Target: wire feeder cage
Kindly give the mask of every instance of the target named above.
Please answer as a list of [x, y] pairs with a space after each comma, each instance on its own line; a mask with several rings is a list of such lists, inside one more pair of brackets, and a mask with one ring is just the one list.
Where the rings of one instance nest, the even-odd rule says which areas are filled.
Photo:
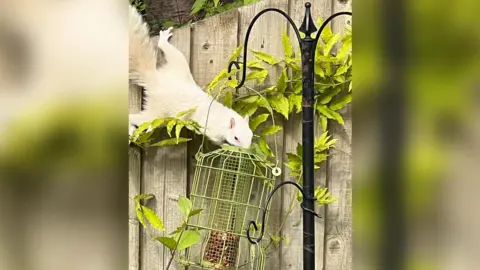
[[[190, 195], [194, 209], [204, 209], [200, 214], [191, 218], [187, 225], [189, 229], [198, 229], [202, 236], [202, 241], [179, 254], [181, 260], [188, 263], [189, 267], [197, 269], [264, 269], [264, 255], [260, 246], [251, 244], [246, 237], [246, 230], [250, 219], [263, 226], [261, 219], [265, 202], [275, 183], [275, 179], [272, 174], [272, 168], [255, 154], [230, 146], [225, 146], [210, 153], [197, 153], [197, 161], [194, 178]], [[259, 231], [254, 233], [252, 237], [258, 237]]]

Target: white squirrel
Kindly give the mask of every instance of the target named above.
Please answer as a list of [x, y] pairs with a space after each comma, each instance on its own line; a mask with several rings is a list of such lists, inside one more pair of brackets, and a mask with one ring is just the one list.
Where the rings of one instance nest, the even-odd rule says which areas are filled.
[[142, 110], [138, 113], [129, 115], [129, 134], [132, 134], [135, 127], [159, 117], [169, 117], [174, 116], [180, 112], [196, 107], [196, 110], [183, 117], [191, 119], [204, 126], [208, 117], [207, 127], [200, 129], [211, 141], [218, 145], [225, 142], [243, 148], [250, 148], [252, 140], [253, 133], [249, 126], [249, 116], [243, 117], [236, 112], [215, 100], [202, 90], [195, 82], [190, 71], [189, 65], [183, 54], [168, 41], [172, 34], [172, 27], [165, 31], [160, 31], [159, 35], [158, 44], [155, 45], [149, 35], [149, 28], [135, 8], [130, 5], [129, 24], [129, 79], [134, 83], [144, 88], [143, 98], [144, 102]]

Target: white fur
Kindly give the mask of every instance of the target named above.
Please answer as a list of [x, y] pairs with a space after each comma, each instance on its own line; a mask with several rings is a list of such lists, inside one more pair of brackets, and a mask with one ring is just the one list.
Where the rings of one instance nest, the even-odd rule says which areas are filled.
[[[129, 114], [130, 125], [129, 131], [130, 135], [134, 129], [133, 125], [138, 126], [147, 121], [151, 121], [156, 118], [174, 116], [180, 112], [196, 107], [196, 111], [184, 117], [197, 121], [201, 126], [205, 126], [210, 104], [211, 106], [208, 118], [207, 128], [201, 130], [213, 143], [220, 144], [225, 142], [243, 148], [250, 148], [253, 134], [249, 126], [248, 117], [243, 118], [239, 114], [216, 101], [212, 102], [212, 98], [201, 89], [195, 82], [191, 74], [188, 63], [182, 53], [167, 41], [172, 35], [171, 28], [165, 31], [161, 31], [159, 35], [158, 48], [164, 52], [167, 63], [156, 70], [151, 63], [151, 59], [130, 59], [130, 65], [135, 64], [129, 68], [135, 74], [129, 79], [145, 88], [146, 100], [144, 110], [136, 114]], [[146, 40], [145, 32], [146, 24], [140, 23], [141, 17], [136, 15], [132, 23], [132, 16], [130, 22], [130, 39]], [[130, 44], [147, 44], [142, 47], [138, 46], [133, 49], [152, 50], [148, 41], [140, 42], [130, 41]], [[150, 53], [131, 52], [129, 57], [136, 56], [151, 56], [157, 53]]]

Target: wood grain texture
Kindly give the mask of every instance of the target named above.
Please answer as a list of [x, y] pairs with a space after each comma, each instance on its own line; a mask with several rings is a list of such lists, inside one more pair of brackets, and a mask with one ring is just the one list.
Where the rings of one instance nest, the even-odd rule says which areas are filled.
[[[142, 166], [142, 185], [141, 187], [142, 193], [154, 194], [155, 198], [148, 201], [146, 206], [150, 208], [161, 218], [165, 217], [164, 210], [165, 180], [166, 164], [165, 160], [169, 158], [169, 154], [164, 147], [153, 147], [144, 151]], [[141, 228], [141, 249], [140, 253], [141, 265], [140, 269], [145, 270], [159, 270], [164, 269], [164, 249], [162, 245], [153, 238], [161, 234], [156, 230], [148, 226], [147, 229]]]
[[140, 194], [141, 166], [141, 154], [138, 148], [130, 147], [129, 152], [129, 219], [129, 270], [139, 270], [139, 252], [140, 240], [139, 222], [136, 217], [135, 204], [133, 199], [136, 195]]
[[[342, 126], [333, 121], [329, 122], [329, 129], [333, 138], [337, 139], [336, 148], [331, 150], [329, 154], [327, 180], [329, 190], [333, 196], [339, 199], [326, 207], [325, 252], [325, 270], [348, 270], [352, 269], [352, 170], [351, 142], [352, 134], [351, 107], [349, 104], [340, 112], [344, 119], [345, 126]], [[332, 31], [335, 33], [343, 33], [347, 22], [351, 21], [351, 16], [343, 16], [335, 18], [332, 22]], [[332, 9], [333, 13], [344, 11], [351, 11], [351, 0], [346, 1], [341, 1], [335, 0], [332, 4]]]
[[237, 46], [238, 14], [238, 10], [233, 10], [192, 24], [193, 33], [192, 38], [193, 43], [192, 50], [192, 60], [191, 65], [194, 78], [198, 85], [202, 87], [206, 85], [223, 69], [227, 68], [229, 59], [232, 53]]
[[[139, 222], [136, 217], [135, 206], [133, 199], [136, 195], [140, 194], [141, 172], [141, 153], [139, 149], [134, 147], [129, 147], [129, 220], [129, 270], [138, 270], [139, 268], [140, 231]], [[141, 92], [140, 88], [134, 85], [129, 85], [129, 112], [134, 113], [139, 111], [141, 106]], [[127, 136], [127, 131], [125, 131], [125, 132]]]
[[[252, 50], [261, 51], [271, 55], [278, 59], [282, 59], [284, 54], [283, 46], [281, 40], [281, 33], [286, 30], [287, 23], [280, 14], [270, 12], [263, 15], [258, 19], [253, 27], [249, 37], [248, 50]], [[244, 44], [245, 36], [252, 19], [261, 11], [266, 8], [277, 8], [284, 11], [288, 10], [288, 1], [282, 0], [265, 0], [252, 5], [246, 6], [239, 9], [240, 19], [239, 40], [239, 44]], [[268, 233], [276, 234], [282, 219], [282, 201], [281, 192], [278, 192], [272, 200], [266, 231], [267, 231], [264, 241], [269, 242]], [[283, 158], [283, 129], [273, 136], [268, 136], [267, 141], [273, 152], [276, 140], [278, 155], [278, 163], [282, 170]], [[266, 269], [279, 269], [281, 261], [281, 249], [274, 247], [271, 252], [267, 255], [266, 265]], [[275, 85], [281, 70], [277, 66], [268, 68], [269, 75], [266, 81], [267, 86]], [[283, 116], [275, 116], [275, 124], [283, 128]], [[260, 125], [257, 130], [260, 130], [266, 126], [272, 125], [271, 118], [265, 123]], [[247, 60], [251, 60], [255, 59], [254, 55], [249, 51]], [[276, 185], [281, 181], [281, 177], [278, 177]], [[262, 90], [257, 87], [255, 87], [257, 91]], [[265, 63], [264, 67], [269, 67]], [[245, 84], [251, 86], [251, 84], [247, 83]]]
[[[301, 269], [303, 265], [303, 212], [296, 201], [293, 209], [284, 226], [284, 234], [288, 236], [291, 240], [290, 245], [282, 244], [282, 269]], [[302, 116], [300, 113], [285, 126], [285, 153], [291, 152], [295, 153], [297, 144], [302, 142]], [[324, 219], [315, 219], [315, 253], [317, 258], [315, 268], [319, 270], [323, 268], [324, 224]], [[331, 14], [331, 0], [317, 0], [311, 3], [312, 17], [316, 23], [319, 16], [325, 18]], [[290, 0], [289, 13], [299, 29], [304, 17], [306, 0]], [[283, 190], [283, 211], [285, 215], [289, 211], [292, 195], [296, 194], [296, 190], [291, 188]], [[326, 167], [323, 163], [320, 169], [315, 172], [315, 186], [326, 186]], [[295, 34], [291, 28], [289, 28], [289, 35], [295, 51], [298, 56], [299, 53], [299, 45]], [[322, 132], [317, 120], [315, 123], [316, 129], [315, 138], [319, 137]], [[316, 211], [324, 218], [324, 208], [317, 207]], [[287, 180], [295, 180], [287, 175], [286, 175]]]
[[[165, 227], [167, 233], [174, 231], [182, 222], [184, 218], [178, 207], [178, 201], [179, 195], [187, 196], [187, 183], [188, 177], [187, 173], [188, 169], [187, 158], [187, 144], [182, 144], [182, 145], [166, 147], [164, 149], [168, 154], [164, 160], [165, 164], [165, 172], [164, 176], [165, 182], [164, 205], [164, 214], [163, 218]], [[174, 30], [171, 43], [183, 53], [188, 62], [190, 62], [191, 29], [187, 26]], [[168, 249], [164, 248], [165, 268], [171, 255]], [[173, 263], [170, 269], [175, 269]]]
[[[143, 164], [142, 193], [151, 193], [155, 195], [155, 200], [149, 201], [148, 206], [152, 208], [163, 221], [167, 233], [174, 231], [183, 220], [181, 213], [178, 208], [177, 204], [179, 195], [186, 196], [187, 184], [187, 145], [180, 145], [157, 148], [151, 148], [145, 151], [145, 158]], [[161, 236], [161, 233], [148, 227], [142, 234], [141, 269], [164, 269], [166, 266], [171, 256], [169, 250], [165, 248], [157, 241], [151, 238], [155, 236]], [[183, 27], [174, 31], [171, 41], [184, 55], [189, 62], [190, 57], [190, 27]]]

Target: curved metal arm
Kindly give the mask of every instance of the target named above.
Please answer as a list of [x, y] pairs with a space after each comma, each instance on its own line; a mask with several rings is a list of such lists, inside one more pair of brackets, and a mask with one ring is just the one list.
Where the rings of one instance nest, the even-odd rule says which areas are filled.
[[[255, 231], [258, 231], [258, 227], [255, 221], [250, 220], [247, 229], [247, 238], [251, 244], [258, 244], [262, 239], [264, 235], [265, 227], [265, 222], [268, 206], [271, 200], [271, 199], [277, 190], [281, 187], [288, 184], [294, 186], [302, 193], [304, 200], [307, 199], [312, 200], [316, 200], [316, 197], [305, 197], [304, 191], [303, 190], [301, 186], [294, 182], [290, 181], [286, 181], [276, 186], [272, 191], [267, 198], [265, 205], [264, 211], [262, 217], [262, 223], [260, 235], [258, 238], [254, 239], [250, 236], [250, 232], [251, 226], [253, 226]], [[320, 215], [310, 209], [305, 208], [302, 202], [301, 208], [305, 211], [309, 212], [316, 216], [320, 218]]]
[[313, 48], [315, 52], [322, 32], [328, 23], [336, 17], [343, 15], [348, 15], [352, 16], [352, 12], [339, 12], [334, 14], [333, 14], [324, 21], [317, 33], [315, 39]]
[[[248, 28], [246, 33], [243, 50], [244, 50], [243, 60], [242, 67], [242, 78], [238, 86], [234, 87], [238, 89], [244, 85], [246, 78], [246, 66], [248, 47], [248, 42], [251, 30], [252, 30], [253, 26], [259, 17], [267, 12], [273, 11], [279, 13], [284, 16], [293, 28], [300, 45], [301, 41], [300, 33], [294, 22], [288, 14], [281, 10], [276, 8], [267, 8], [258, 13], [253, 19]], [[239, 61], [231, 61], [228, 66], [228, 73], [230, 73], [233, 65], [234, 65], [240, 70]]]

